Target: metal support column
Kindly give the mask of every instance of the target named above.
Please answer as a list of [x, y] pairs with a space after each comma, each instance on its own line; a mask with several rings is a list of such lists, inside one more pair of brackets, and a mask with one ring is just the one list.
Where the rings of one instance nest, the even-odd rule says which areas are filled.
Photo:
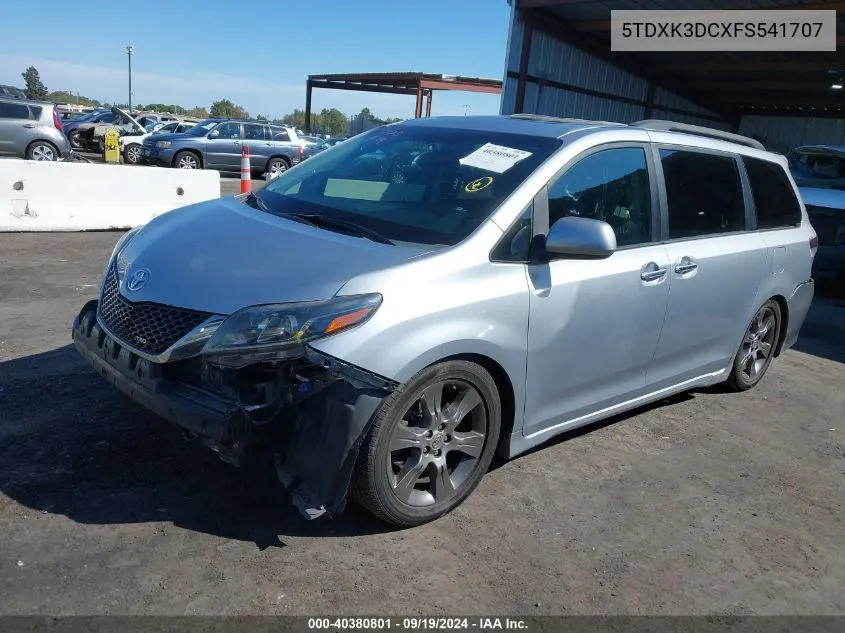
[[306, 93], [305, 116], [305, 129], [306, 133], [310, 133], [311, 129], [311, 102], [313, 85], [310, 79], [306, 82]]
[[426, 111], [425, 116], [430, 118], [431, 114], [431, 108], [433, 93], [432, 89], [426, 92]]
[[422, 114], [423, 91], [422, 87], [418, 85], [416, 90], [416, 97], [415, 118], [421, 118]]

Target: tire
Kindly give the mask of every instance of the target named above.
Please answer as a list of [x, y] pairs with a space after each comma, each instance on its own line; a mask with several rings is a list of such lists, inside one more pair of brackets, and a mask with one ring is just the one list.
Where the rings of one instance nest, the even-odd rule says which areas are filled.
[[184, 169], [202, 169], [202, 164], [200, 158], [194, 152], [188, 151], [180, 151], [175, 156], [173, 162], [173, 167]]
[[132, 165], [140, 164], [142, 160], [142, 146], [136, 143], [126, 145], [124, 149], [124, 162], [127, 164], [134, 164]]
[[80, 134], [79, 130], [75, 129], [70, 131], [67, 135], [70, 144], [73, 150], [82, 150], [83, 148], [80, 142], [79, 138]]
[[748, 326], [735, 356], [731, 372], [725, 383], [728, 388], [735, 391], [746, 391], [757, 385], [764, 376], [770, 365], [780, 340], [782, 317], [780, 305], [775, 300], [768, 300], [755, 314]]
[[[501, 424], [501, 401], [494, 380], [482, 366], [466, 361], [447, 361], [422, 370], [388, 397], [377, 412], [373, 425], [363, 441], [350, 486], [351, 497], [382, 520], [397, 526], [410, 527], [430, 522], [457, 507], [475, 488], [488, 469], [498, 442]], [[424, 410], [436, 411], [434, 415], [426, 414]]]
[[51, 143], [44, 141], [36, 141], [28, 146], [26, 152], [26, 160], [45, 161], [53, 162], [58, 160], [60, 156], [57, 148]]
[[271, 174], [271, 175], [284, 173], [290, 166], [287, 160], [281, 157], [272, 157], [268, 162], [265, 171], [266, 174]]

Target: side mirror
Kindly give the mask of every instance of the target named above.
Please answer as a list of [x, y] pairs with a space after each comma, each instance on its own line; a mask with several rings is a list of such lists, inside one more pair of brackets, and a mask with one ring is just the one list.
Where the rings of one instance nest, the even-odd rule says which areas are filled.
[[608, 223], [595, 219], [569, 216], [556, 221], [549, 231], [545, 241], [545, 251], [553, 258], [560, 258], [569, 257], [591, 259], [603, 259], [609, 257], [617, 248], [616, 238], [612, 228]]
[[213, 139], [218, 138], [220, 134], [218, 130], [212, 130], [208, 135], [208, 139]]

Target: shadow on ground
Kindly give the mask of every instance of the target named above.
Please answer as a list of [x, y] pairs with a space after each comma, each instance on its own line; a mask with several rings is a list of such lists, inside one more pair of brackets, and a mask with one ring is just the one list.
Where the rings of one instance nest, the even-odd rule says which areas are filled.
[[387, 526], [350, 501], [344, 514], [309, 522], [300, 516], [266, 461], [244, 470], [222, 463], [214, 453], [196, 443], [186, 441], [178, 430], [120, 394], [86, 366], [71, 345], [45, 353], [0, 363], [0, 492], [32, 510], [63, 515], [82, 524], [116, 524], [146, 522], [171, 522], [177, 526], [230, 539], [255, 542], [259, 548], [284, 547], [284, 536], [341, 537], [390, 531]]

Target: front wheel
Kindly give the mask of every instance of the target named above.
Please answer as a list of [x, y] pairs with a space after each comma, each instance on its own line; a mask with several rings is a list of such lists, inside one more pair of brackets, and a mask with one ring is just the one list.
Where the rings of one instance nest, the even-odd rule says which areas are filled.
[[731, 373], [726, 382], [728, 387], [737, 391], [744, 391], [752, 388], [761, 380], [769, 367], [780, 339], [781, 319], [781, 311], [780, 306], [775, 300], [768, 300], [758, 311], [752, 319], [747, 329], [735, 358]]
[[357, 501], [381, 519], [398, 526], [407, 527], [429, 522], [445, 514], [457, 506], [474, 490], [489, 467], [498, 441], [501, 423], [501, 401], [495, 382], [483, 367], [467, 361], [448, 361], [424, 369], [385, 400], [362, 446], [349, 491]]
[[199, 159], [193, 152], [186, 151], [177, 152], [173, 163], [175, 167], [182, 169], [200, 169], [201, 167]]
[[83, 148], [80, 137], [80, 131], [75, 129], [70, 131], [67, 136], [72, 149], [77, 150], [82, 150]]
[[138, 164], [141, 162], [142, 154], [142, 146], [133, 143], [126, 146], [124, 150], [124, 161], [128, 164]]

